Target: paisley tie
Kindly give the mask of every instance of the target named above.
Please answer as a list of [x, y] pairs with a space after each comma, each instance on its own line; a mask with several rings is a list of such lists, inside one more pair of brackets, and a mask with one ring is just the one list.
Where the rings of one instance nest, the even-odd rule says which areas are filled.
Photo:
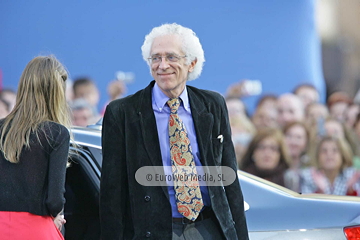
[[[169, 129], [170, 151], [171, 155], [172, 171], [176, 180], [176, 176], [197, 176], [197, 172], [187, 132], [183, 123], [178, 114], [178, 109], [180, 105], [180, 98], [169, 99], [167, 103], [171, 110], [169, 121]], [[179, 178], [174, 182], [175, 198], [179, 213], [190, 220], [195, 221], [204, 205], [199, 185], [197, 178], [191, 178], [191, 182], [184, 179]]]

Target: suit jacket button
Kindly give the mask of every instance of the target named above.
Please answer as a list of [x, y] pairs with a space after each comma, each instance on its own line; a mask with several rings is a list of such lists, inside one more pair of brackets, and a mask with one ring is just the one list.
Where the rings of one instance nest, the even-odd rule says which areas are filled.
[[148, 238], [151, 236], [151, 232], [146, 232], [146, 235], [144, 235]]
[[149, 202], [150, 200], [150, 196], [145, 196], [145, 198], [144, 198], [146, 202]]

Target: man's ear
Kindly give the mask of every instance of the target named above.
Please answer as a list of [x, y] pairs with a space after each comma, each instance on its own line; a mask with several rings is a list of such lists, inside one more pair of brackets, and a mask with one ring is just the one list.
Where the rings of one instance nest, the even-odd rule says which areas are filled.
[[189, 73], [190, 72], [192, 72], [193, 71], [195, 66], [197, 62], [197, 59], [196, 59], [194, 60], [190, 63]]

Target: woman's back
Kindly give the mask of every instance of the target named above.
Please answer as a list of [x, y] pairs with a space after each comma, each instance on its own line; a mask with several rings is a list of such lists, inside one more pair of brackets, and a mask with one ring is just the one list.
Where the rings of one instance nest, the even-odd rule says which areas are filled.
[[59, 186], [65, 176], [66, 162], [69, 146], [69, 132], [65, 127], [59, 124], [51, 122], [44, 122], [38, 129], [38, 136], [33, 132], [30, 136], [30, 148], [24, 147], [18, 163], [12, 163], [6, 160], [3, 153], [0, 154], [0, 169], [2, 169], [0, 176], [0, 184], [2, 187], [0, 194], [0, 211], [12, 211], [29, 212], [38, 215], [51, 215], [56, 216], [62, 209], [65, 200], [63, 196], [65, 190], [63, 186]]

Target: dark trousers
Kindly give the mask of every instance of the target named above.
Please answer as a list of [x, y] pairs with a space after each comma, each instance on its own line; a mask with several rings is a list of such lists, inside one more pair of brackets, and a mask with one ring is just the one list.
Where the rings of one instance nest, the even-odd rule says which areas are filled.
[[173, 231], [172, 240], [219, 240], [224, 239], [224, 237], [216, 219], [210, 218], [208, 218], [201, 221], [196, 221], [198, 222], [184, 224], [180, 222], [173, 222]]

